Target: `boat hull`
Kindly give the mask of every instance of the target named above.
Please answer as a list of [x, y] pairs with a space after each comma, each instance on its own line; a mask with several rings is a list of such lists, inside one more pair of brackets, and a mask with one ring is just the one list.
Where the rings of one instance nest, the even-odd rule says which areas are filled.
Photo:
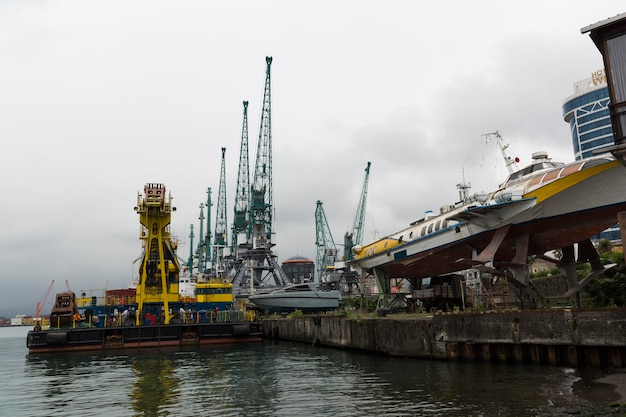
[[490, 257], [494, 263], [511, 264], [518, 263], [530, 255], [541, 255], [551, 250], [563, 248], [584, 241], [617, 223], [618, 212], [626, 211], [626, 169], [615, 160], [553, 180], [542, 186], [539, 180], [547, 179], [550, 173], [536, 179], [537, 185], [533, 188], [526, 188], [531, 180], [509, 190], [521, 197], [518, 201], [482, 206], [471, 205], [461, 210], [442, 216], [460, 222], [448, 227], [402, 243], [402, 236], [418, 235], [419, 225], [391, 236], [401, 241], [394, 244], [388, 244], [389, 249], [372, 251], [371, 256], [367, 252], [368, 247], [364, 248], [363, 255], [357, 257], [354, 263], [363, 269], [370, 270], [375, 268], [391, 275], [412, 278], [422, 278], [450, 273], [466, 269], [472, 265], [472, 261], [491, 244], [499, 230], [507, 229], [502, 232], [502, 241]]
[[299, 310], [303, 312], [320, 312], [333, 310], [339, 307], [340, 294], [336, 291], [322, 291], [309, 294], [277, 295], [270, 294], [256, 295], [249, 296], [249, 300], [258, 308], [268, 313], [278, 313], [291, 312], [295, 310]]
[[27, 346], [30, 354], [39, 353], [116, 349], [129, 349], [189, 345], [199, 345], [227, 343], [257, 342], [262, 340], [261, 322], [215, 322], [210, 323], [172, 324], [167, 325], [90, 328], [61, 329], [30, 331], [27, 336]]

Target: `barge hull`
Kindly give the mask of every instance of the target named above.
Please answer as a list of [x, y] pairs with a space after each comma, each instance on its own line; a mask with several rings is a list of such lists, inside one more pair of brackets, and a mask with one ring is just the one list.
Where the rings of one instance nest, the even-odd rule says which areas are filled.
[[147, 326], [127, 326], [119, 327], [36, 330], [29, 331], [27, 338], [27, 346], [30, 353], [44, 353], [114, 349], [134, 349], [143, 348], [234, 343], [261, 342], [262, 338], [261, 324], [257, 322], [248, 323], [212, 323], [178, 324]]

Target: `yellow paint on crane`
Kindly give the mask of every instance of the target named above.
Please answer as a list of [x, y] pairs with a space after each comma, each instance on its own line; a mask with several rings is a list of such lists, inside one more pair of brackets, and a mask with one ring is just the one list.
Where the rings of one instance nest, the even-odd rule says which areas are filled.
[[163, 304], [164, 324], [169, 324], [171, 317], [169, 303], [179, 302], [179, 278], [180, 266], [176, 253], [176, 242], [170, 234], [171, 213], [176, 210], [171, 204], [171, 196], [165, 196], [166, 190], [164, 184], [148, 183], [144, 188], [144, 195], [139, 194], [135, 211], [139, 214], [141, 227], [140, 238], [143, 243], [143, 255], [139, 270], [139, 281], [136, 291], [136, 297], [138, 306], [137, 325], [142, 322], [143, 308], [144, 304]]

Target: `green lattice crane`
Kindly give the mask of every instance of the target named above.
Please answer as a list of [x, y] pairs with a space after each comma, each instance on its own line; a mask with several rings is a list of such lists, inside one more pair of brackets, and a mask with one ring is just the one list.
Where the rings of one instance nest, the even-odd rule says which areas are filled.
[[215, 271], [215, 276], [222, 277], [224, 272], [223, 268], [224, 248], [227, 242], [227, 223], [226, 200], [225, 158], [226, 147], [221, 147], [222, 155], [217, 207], [216, 212], [216, 221], [213, 245], [213, 264]]
[[253, 248], [271, 248], [273, 199], [272, 184], [272, 146], [271, 123], [271, 81], [270, 72], [272, 57], [267, 56], [266, 61], [266, 75], [262, 110], [253, 183], [251, 187], [249, 218], [247, 238], [252, 241]]
[[246, 244], [238, 244], [236, 258], [233, 263], [233, 267], [229, 271], [236, 270], [231, 282], [235, 291], [242, 292], [267, 285], [280, 286], [288, 284], [290, 280], [281, 267], [271, 249], [273, 245], [271, 241], [273, 231], [272, 227], [273, 203], [272, 178], [272, 144], [271, 121], [271, 78], [270, 73], [272, 57], [266, 57], [266, 73], [263, 102], [262, 108], [254, 176], [250, 188]]
[[327, 272], [329, 267], [335, 264], [338, 252], [331, 233], [323, 207], [323, 202], [318, 200], [317, 203], [315, 212], [316, 226], [316, 239], [315, 243], [317, 251], [316, 258], [316, 264], [317, 278], [318, 282], [322, 282], [322, 278]]
[[243, 117], [241, 141], [238, 175], [234, 209], [234, 218], [232, 227], [231, 246], [233, 253], [236, 253], [237, 249], [239, 234], [248, 233], [248, 215], [250, 188], [249, 167], [248, 132], [248, 119], [247, 115], [248, 101], [243, 101]]
[[353, 259], [352, 247], [362, 244], [363, 234], [363, 227], [365, 218], [367, 197], [369, 177], [371, 162], [367, 162], [361, 193], [352, 228], [345, 233], [344, 238], [344, 256], [346, 262]]

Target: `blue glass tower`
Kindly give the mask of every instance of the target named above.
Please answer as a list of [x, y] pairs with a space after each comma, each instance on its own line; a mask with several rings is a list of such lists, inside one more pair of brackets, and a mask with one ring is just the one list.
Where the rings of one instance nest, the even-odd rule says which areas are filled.
[[595, 155], [593, 151], [613, 144], [613, 133], [609, 113], [609, 92], [605, 73], [603, 69], [592, 73], [592, 77], [578, 82], [574, 86], [575, 93], [565, 100], [563, 106], [563, 112], [564, 120], [570, 124], [575, 159], [579, 160]]
[[[563, 118], [570, 126], [574, 152], [576, 161], [595, 155], [594, 151], [612, 145], [614, 141], [609, 111], [609, 105], [610, 99], [605, 70], [601, 69], [592, 73], [592, 77], [575, 83], [574, 88], [574, 94], [565, 100], [563, 106]], [[615, 225], [596, 236], [591, 240], [608, 239], [616, 242], [621, 239], [619, 225]]]

